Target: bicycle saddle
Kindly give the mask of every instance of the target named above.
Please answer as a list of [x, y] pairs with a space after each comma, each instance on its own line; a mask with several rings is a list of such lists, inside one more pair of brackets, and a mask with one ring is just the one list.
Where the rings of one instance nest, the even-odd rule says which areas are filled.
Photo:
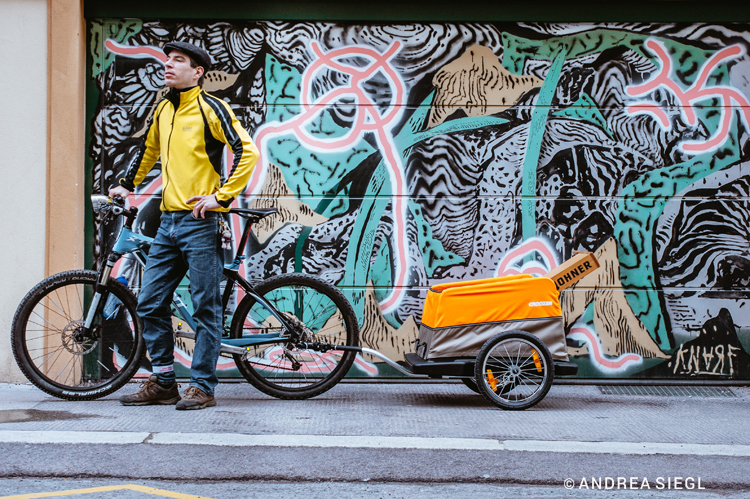
[[277, 213], [279, 211], [275, 208], [246, 209], [240, 208], [231, 208], [229, 213], [236, 214], [253, 222], [256, 222], [270, 215]]

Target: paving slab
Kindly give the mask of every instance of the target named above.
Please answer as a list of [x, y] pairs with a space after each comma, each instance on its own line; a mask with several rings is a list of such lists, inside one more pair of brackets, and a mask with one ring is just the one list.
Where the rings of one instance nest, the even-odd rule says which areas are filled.
[[650, 395], [644, 396], [603, 394], [598, 386], [556, 385], [541, 403], [527, 411], [502, 411], [458, 383], [407, 383], [373, 384], [342, 383], [323, 395], [308, 400], [292, 401], [274, 399], [243, 383], [224, 383], [217, 390], [218, 407], [197, 411], [175, 411], [172, 406], [125, 407], [116, 402], [119, 395], [136, 391], [138, 384], [130, 383], [115, 394], [95, 401], [71, 402], [51, 397], [28, 385], [0, 385], [0, 430], [160, 432], [320, 435], [490, 439], [601, 442], [639, 442], [750, 445], [750, 434], [747, 430], [747, 415], [750, 399], [750, 388], [731, 387], [734, 397], [703, 397]]

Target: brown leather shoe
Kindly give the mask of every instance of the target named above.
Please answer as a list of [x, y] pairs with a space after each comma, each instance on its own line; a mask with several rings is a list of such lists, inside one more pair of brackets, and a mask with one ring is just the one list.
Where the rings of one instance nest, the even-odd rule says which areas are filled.
[[174, 405], [180, 401], [180, 397], [177, 383], [174, 383], [169, 389], [161, 387], [156, 381], [158, 377], [151, 375], [148, 380], [143, 383], [140, 388], [135, 394], [122, 396], [118, 399], [122, 405], [131, 406], [156, 405]]
[[196, 410], [216, 406], [216, 401], [213, 395], [208, 395], [200, 389], [196, 387], [191, 386], [186, 389], [182, 399], [176, 404], [176, 410]]

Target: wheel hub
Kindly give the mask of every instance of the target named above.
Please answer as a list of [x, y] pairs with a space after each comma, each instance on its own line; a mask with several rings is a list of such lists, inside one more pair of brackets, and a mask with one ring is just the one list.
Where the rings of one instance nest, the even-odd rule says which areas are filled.
[[91, 352], [97, 346], [97, 341], [89, 336], [85, 334], [85, 322], [81, 320], [70, 322], [62, 331], [62, 344], [67, 351], [75, 355], [83, 355]]

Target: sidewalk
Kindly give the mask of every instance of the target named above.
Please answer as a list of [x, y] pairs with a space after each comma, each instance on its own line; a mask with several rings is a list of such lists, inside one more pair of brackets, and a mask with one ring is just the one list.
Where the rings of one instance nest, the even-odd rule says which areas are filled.
[[218, 407], [197, 411], [176, 411], [170, 406], [124, 407], [117, 402], [117, 396], [137, 390], [137, 383], [130, 383], [117, 393], [96, 401], [70, 402], [48, 396], [31, 385], [0, 384], [0, 430], [162, 432], [319, 435], [445, 438], [623, 442], [647, 442], [750, 445], [750, 387], [729, 387], [736, 397], [604, 395], [598, 386], [555, 385], [540, 404], [527, 411], [501, 411], [458, 383], [341, 384], [321, 396], [303, 401], [283, 401], [266, 396], [245, 383], [222, 383], [217, 390]]
[[[341, 384], [325, 394], [305, 401], [284, 401], [267, 397], [246, 383], [223, 383], [217, 390], [218, 407], [197, 411], [176, 411], [170, 406], [125, 407], [116, 402], [119, 395], [137, 390], [137, 384], [129, 384], [116, 394], [96, 401], [69, 402], [50, 397], [30, 385], [0, 385], [0, 476], [145, 476], [156, 479], [178, 479], [183, 476], [212, 480], [236, 477], [288, 480], [348, 479], [468, 481], [478, 479], [515, 483], [560, 483], [566, 476], [618, 475], [632, 469], [636, 476], [703, 476], [705, 482], [721, 488], [745, 488], [750, 486], [746, 471], [750, 456], [750, 433], [748, 429], [749, 387], [735, 387], [706, 390], [714, 395], [723, 391], [733, 396], [677, 396], [611, 395], [596, 386], [554, 385], [542, 403], [524, 412], [501, 411], [459, 383]], [[176, 462], [180, 456], [204, 456], [216, 466], [191, 462]]]

